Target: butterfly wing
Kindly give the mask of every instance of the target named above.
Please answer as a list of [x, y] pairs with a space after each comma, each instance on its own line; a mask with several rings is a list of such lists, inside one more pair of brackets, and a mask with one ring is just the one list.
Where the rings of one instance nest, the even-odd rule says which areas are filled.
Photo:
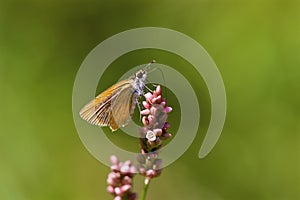
[[[80, 116], [85, 120], [92, 124], [102, 126], [110, 126], [113, 132], [119, 128], [118, 124], [122, 125], [128, 119], [129, 111], [125, 112], [125, 111], [127, 106], [128, 101], [132, 101], [134, 90], [132, 86], [133, 79], [131, 77], [130, 79], [121, 81], [115, 84], [100, 94], [94, 99], [81, 109]], [[119, 113], [124, 112], [118, 117]], [[123, 103], [126, 106], [122, 107]], [[126, 120], [124, 119], [126, 115]], [[127, 99], [126, 97], [127, 94]]]
[[136, 95], [134, 91], [135, 89], [131, 86], [132, 87], [125, 88], [121, 91], [119, 95], [113, 100], [112, 104], [112, 108], [110, 114], [110, 118], [109, 122], [111, 130], [114, 131], [118, 129], [119, 127], [127, 125], [133, 113], [136, 101]]

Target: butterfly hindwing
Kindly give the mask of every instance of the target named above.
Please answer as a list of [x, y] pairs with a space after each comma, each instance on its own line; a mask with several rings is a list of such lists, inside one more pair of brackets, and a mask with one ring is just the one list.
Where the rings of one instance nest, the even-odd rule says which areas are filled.
[[114, 131], [118, 129], [119, 127], [127, 125], [127, 124], [131, 118], [135, 105], [135, 100], [136, 96], [134, 92], [134, 88], [132, 87], [127, 87], [129, 88], [124, 88], [112, 103], [112, 108], [110, 114], [110, 118], [109, 122], [111, 130]]

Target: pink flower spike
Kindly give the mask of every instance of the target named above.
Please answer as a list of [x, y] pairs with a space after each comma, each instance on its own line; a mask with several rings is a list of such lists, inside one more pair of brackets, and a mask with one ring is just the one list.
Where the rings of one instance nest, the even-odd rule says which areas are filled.
[[150, 125], [154, 119], [155, 119], [153, 115], [149, 115], [148, 117], [148, 121]]
[[119, 163], [118, 158], [114, 155], [113, 154], [110, 158], [111, 164], [113, 165], [117, 165]]
[[114, 180], [110, 177], [108, 177], [107, 180], [107, 184], [110, 185], [114, 185]]
[[147, 100], [151, 101], [151, 100], [153, 97], [153, 95], [149, 92], [144, 95]]
[[170, 123], [169, 122], [165, 122], [165, 123], [163, 128], [167, 128], [166, 129], [170, 127]]
[[154, 142], [156, 140], [156, 136], [154, 132], [149, 130], [146, 135], [146, 137], [148, 140], [149, 141]]
[[146, 110], [143, 110], [139, 113], [142, 115], [146, 115], [150, 114], [150, 110], [148, 109], [144, 109]]
[[152, 169], [150, 169], [146, 171], [146, 176], [152, 178], [156, 176], [156, 171]]
[[117, 186], [114, 190], [115, 194], [119, 196], [119, 194], [120, 196], [122, 192], [120, 188], [118, 187]]
[[118, 165], [113, 165], [110, 167], [111, 171], [118, 171], [119, 169]]
[[141, 164], [139, 164], [138, 167], [137, 167], [140, 174], [145, 174], [146, 170], [144, 166]]
[[122, 192], [124, 193], [131, 189], [131, 185], [130, 185], [126, 184], [128, 185], [123, 185], [121, 188]]
[[165, 133], [161, 136], [164, 137], [161, 139], [165, 139], [164, 140], [169, 138], [173, 136], [172, 135], [171, 133]]
[[126, 173], [130, 172], [130, 167], [127, 165], [123, 165], [120, 170], [122, 174], [128, 174]]
[[148, 101], [144, 101], [142, 102], [143, 106], [147, 109], [151, 109], [149, 108], [151, 107], [149, 103], [146, 102]]
[[148, 154], [149, 159], [156, 159], [158, 157], [158, 153], [156, 152], [152, 152]]
[[149, 122], [147, 118], [147, 117], [144, 116], [142, 119], [143, 124], [146, 126], [150, 123]]
[[161, 144], [161, 140], [158, 136], [155, 142], [156, 145], [160, 145]]
[[107, 187], [107, 192], [111, 194], [114, 194], [114, 187], [110, 185]]
[[128, 177], [130, 176], [125, 176], [122, 181], [122, 184], [131, 184], [132, 182], [132, 178]]
[[172, 107], [166, 107], [165, 110], [167, 113], [171, 112], [172, 111]]
[[162, 103], [163, 101], [166, 105], [167, 103], [167, 99], [166, 98], [162, 98]]
[[124, 162], [124, 165], [131, 166], [132, 164], [133, 163], [129, 160], [128, 160]]
[[155, 170], [157, 170], [161, 168], [162, 166], [162, 160], [161, 159], [157, 159], [154, 161], [153, 168]]
[[132, 174], [136, 173], [136, 168], [133, 166], [131, 166], [129, 172], [130, 170], [131, 175]]
[[120, 162], [116, 156], [111, 156], [111, 162], [115, 164], [111, 166], [111, 171], [108, 175], [107, 180], [108, 188], [107, 186], [107, 191], [115, 197], [113, 198], [119, 200], [126, 199], [130, 199], [135, 200], [136, 196], [134, 192], [132, 190], [132, 180], [136, 172], [135, 168], [130, 160], [128, 160], [124, 162]]
[[122, 197], [118, 196], [117, 196], [113, 199], [116, 200], [122, 200]]
[[153, 97], [155, 98], [152, 98], [150, 102], [153, 104], [159, 104], [159, 98], [157, 97]]
[[158, 95], [156, 99], [157, 104], [158, 103], [161, 103], [162, 99], [161, 95]]
[[161, 136], [162, 134], [162, 129], [154, 129], [153, 131], [156, 136]]
[[159, 84], [156, 88], [155, 92], [158, 94], [161, 94], [162, 92], [161, 86]]
[[118, 172], [111, 171], [113, 172], [109, 173], [108, 178], [112, 179], [116, 179], [120, 178], [120, 173]]
[[[135, 167], [131, 161], [120, 162], [117, 157], [113, 155], [110, 157], [111, 165], [111, 170], [106, 180], [108, 185], [107, 191], [113, 196], [114, 200], [137, 200], [137, 194], [133, 192], [133, 182], [135, 174], [139, 173], [145, 177], [145, 183], [148, 184], [152, 178], [158, 177], [162, 171], [162, 161], [158, 156], [160, 151], [163, 147], [164, 141], [172, 136], [167, 130], [171, 126], [167, 121], [168, 117], [168, 113], [172, 111], [172, 107], [168, 106], [165, 98], [163, 98], [162, 91], [162, 87], [158, 85], [151, 91], [144, 94], [145, 99], [142, 103], [142, 109], [140, 109], [140, 116], [142, 116], [141, 120], [143, 124], [139, 129], [140, 139], [139, 137], [140, 145], [140, 150], [141, 152], [137, 158], [138, 163]], [[141, 103], [137, 101], [133, 103]]]

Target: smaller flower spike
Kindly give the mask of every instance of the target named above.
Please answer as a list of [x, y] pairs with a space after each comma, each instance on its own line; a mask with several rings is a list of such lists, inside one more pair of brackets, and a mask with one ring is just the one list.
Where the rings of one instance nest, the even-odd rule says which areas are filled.
[[114, 196], [114, 200], [136, 200], [137, 196], [136, 193], [132, 192], [132, 185], [133, 181], [132, 180], [136, 172], [136, 168], [132, 165], [130, 161], [120, 162], [116, 156], [112, 155], [110, 158], [111, 162], [111, 171], [108, 176], [107, 180], [108, 188], [107, 186], [107, 191]]

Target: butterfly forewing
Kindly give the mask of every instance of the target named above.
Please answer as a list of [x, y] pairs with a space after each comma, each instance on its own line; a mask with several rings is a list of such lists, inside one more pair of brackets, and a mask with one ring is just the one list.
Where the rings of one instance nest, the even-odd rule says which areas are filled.
[[[132, 88], [133, 90], [132, 85], [133, 80], [131, 77], [130, 79], [124, 80], [117, 83], [112, 86], [100, 94], [94, 99], [81, 109], [80, 114], [81, 117], [85, 120], [92, 124], [102, 126], [110, 126], [111, 118], [111, 112], [115, 104], [118, 105], [118, 99], [123, 99], [118, 97], [121, 93], [122, 95], [127, 94], [126, 91], [130, 90], [132, 94], [133, 93]], [[117, 118], [115, 123], [119, 124], [121, 120], [121, 119]], [[112, 131], [117, 129], [115, 125], [114, 126], [114, 130], [111, 126]]]

